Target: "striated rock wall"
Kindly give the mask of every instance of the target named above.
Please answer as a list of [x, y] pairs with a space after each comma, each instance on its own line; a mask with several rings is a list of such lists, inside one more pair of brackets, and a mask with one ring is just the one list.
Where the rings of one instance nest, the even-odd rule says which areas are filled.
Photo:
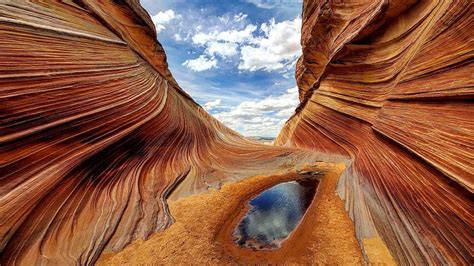
[[266, 146], [248, 141], [224, 126], [210, 116], [179, 88], [168, 69], [163, 49], [157, 41], [154, 26], [146, 12], [134, 1], [0, 1], [0, 264], [93, 264], [103, 251], [118, 251], [135, 239], [144, 239], [154, 232], [164, 229], [173, 222], [166, 203], [167, 197], [176, 197], [218, 186], [223, 182], [261, 173], [284, 170], [315, 157], [311, 152], [297, 152], [292, 149]]
[[300, 91], [301, 104], [276, 141], [281, 147], [270, 147], [246, 140], [211, 117], [182, 90], [169, 72], [164, 51], [157, 41], [153, 23], [136, 0], [114, 1], [18, 1], [0, 1], [0, 264], [93, 264], [103, 251], [118, 251], [133, 240], [143, 239], [173, 223], [165, 200], [220, 186], [223, 181], [237, 180], [252, 175], [293, 169], [302, 163], [320, 158], [346, 162], [347, 168], [339, 182], [338, 191], [355, 223], [358, 238], [363, 249], [383, 240], [400, 264], [472, 264], [474, 141], [472, 7], [471, 1], [371, 1], [304, 1], [302, 39], [303, 55], [298, 62], [296, 76]]
[[346, 207], [355, 222], [357, 235], [363, 248], [373, 239], [382, 238], [398, 262], [404, 264], [474, 264], [472, 239], [474, 225], [473, 208], [474, 172], [474, 114], [473, 7], [471, 1], [431, 1], [373, 0], [318, 1], [304, 0], [302, 39], [303, 55], [298, 61], [296, 74], [301, 103], [296, 113], [286, 124], [276, 141], [277, 145], [301, 148], [345, 156], [350, 162], [338, 185], [338, 193], [346, 202]]

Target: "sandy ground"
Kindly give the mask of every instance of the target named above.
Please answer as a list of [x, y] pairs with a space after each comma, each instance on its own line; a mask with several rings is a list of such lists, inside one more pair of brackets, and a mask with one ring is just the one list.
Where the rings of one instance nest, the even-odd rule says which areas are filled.
[[[364, 260], [354, 233], [354, 226], [344, 209], [343, 201], [335, 194], [335, 189], [338, 178], [344, 168], [343, 164], [316, 163], [312, 165], [307, 165], [304, 170], [322, 171], [326, 173], [321, 179], [316, 196], [300, 224], [284, 243], [280, 249], [269, 251], [254, 251], [235, 245], [232, 239], [233, 229], [247, 209], [246, 202], [256, 194], [277, 183], [298, 178], [296, 172], [286, 173], [270, 176], [255, 176], [236, 183], [226, 184], [219, 190], [212, 190], [208, 192], [180, 199], [169, 204], [171, 212], [176, 221], [172, 226], [165, 230], [154, 234], [147, 241], [136, 241], [118, 253], [103, 254], [98, 262], [99, 265], [144, 264], [254, 264], [363, 264]], [[389, 254], [384, 247], [375, 256], [369, 256], [370, 263], [393, 263]]]

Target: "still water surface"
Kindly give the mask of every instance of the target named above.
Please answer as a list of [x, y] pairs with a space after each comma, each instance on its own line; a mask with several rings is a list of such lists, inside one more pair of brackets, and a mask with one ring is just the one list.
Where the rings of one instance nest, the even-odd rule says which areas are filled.
[[238, 245], [256, 250], [279, 248], [281, 244], [296, 227], [305, 213], [311, 202], [315, 194], [318, 182], [315, 180], [304, 180], [300, 181], [293, 181], [278, 184], [264, 191], [249, 201], [251, 207], [247, 213], [242, 219], [235, 229], [233, 234], [235, 241]]

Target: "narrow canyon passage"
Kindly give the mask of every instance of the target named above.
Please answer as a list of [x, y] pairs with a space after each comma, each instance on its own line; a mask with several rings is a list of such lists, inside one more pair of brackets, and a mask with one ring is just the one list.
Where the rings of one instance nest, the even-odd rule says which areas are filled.
[[[474, 191], [474, 83], [473, 6], [470, 0], [449, 1], [439, 0], [379, 0], [303, 1], [301, 40], [302, 54], [296, 65], [299, 104], [271, 146], [244, 137], [217, 120], [191, 98], [172, 75], [153, 20], [137, 0], [117, 1], [104, 0], [46, 1], [0, 1], [0, 265], [71, 265], [160, 263], [164, 264], [187, 263], [295, 263], [346, 264], [377, 263], [408, 265], [473, 265]], [[248, 201], [278, 183], [297, 180], [309, 172], [320, 172], [316, 194], [300, 222], [278, 249], [257, 251], [237, 245], [233, 236], [236, 227], [249, 208]]]

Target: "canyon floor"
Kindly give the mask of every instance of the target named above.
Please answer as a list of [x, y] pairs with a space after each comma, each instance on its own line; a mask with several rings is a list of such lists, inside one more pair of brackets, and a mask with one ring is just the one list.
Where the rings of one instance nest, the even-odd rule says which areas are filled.
[[293, 170], [270, 176], [253, 176], [238, 182], [225, 184], [220, 190], [213, 189], [207, 192], [178, 199], [169, 203], [170, 210], [176, 222], [165, 230], [154, 234], [147, 240], [134, 242], [120, 252], [103, 254], [99, 260], [97, 265], [142, 264], [219, 264], [223, 263], [256, 264], [305, 264], [309, 263], [334, 264], [362, 264], [368, 261], [372, 263], [395, 264], [383, 242], [378, 239], [364, 240], [367, 261], [365, 260], [356, 238], [353, 224], [344, 208], [344, 202], [334, 193], [338, 179], [344, 168], [344, 164], [321, 163], [304, 165], [303, 171], [318, 171], [324, 173], [320, 180], [317, 193], [299, 225], [279, 249], [255, 251], [237, 246], [232, 239], [232, 232], [239, 220], [248, 208], [246, 202], [254, 195], [277, 183], [298, 179], [298, 173]]

